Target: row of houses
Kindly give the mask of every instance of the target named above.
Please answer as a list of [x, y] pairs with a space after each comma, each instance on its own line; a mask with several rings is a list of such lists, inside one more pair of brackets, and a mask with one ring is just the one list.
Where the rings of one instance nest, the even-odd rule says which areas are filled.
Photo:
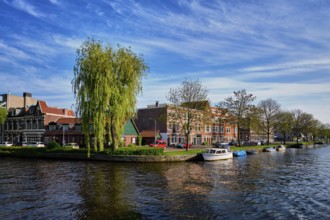
[[[81, 146], [86, 145], [84, 136], [82, 132], [81, 120], [77, 118], [72, 110], [63, 108], [51, 107], [47, 105], [46, 101], [34, 99], [31, 93], [24, 92], [22, 97], [9, 94], [4, 94], [0, 95], [0, 105], [8, 109], [8, 116], [4, 124], [0, 126], [0, 142], [11, 142], [17, 144], [21, 144], [25, 142], [43, 142], [46, 144], [53, 141], [63, 144], [73, 142], [77, 143]], [[180, 124], [171, 116], [173, 113], [173, 106], [168, 104], [161, 104], [157, 102], [153, 105], [149, 105], [145, 108], [138, 109], [135, 117], [126, 122], [124, 132], [122, 139], [124, 145], [132, 144], [136, 144], [138, 135], [142, 135], [142, 144], [150, 144], [156, 139], [160, 139], [166, 141], [168, 145], [186, 142], [184, 130]], [[216, 142], [228, 142], [237, 140], [237, 127], [228, 120], [229, 115], [223, 111], [211, 106], [207, 103], [211, 113], [207, 122], [200, 120], [194, 120], [188, 142], [194, 145], [199, 145], [204, 143], [209, 144]], [[241, 140], [250, 140], [250, 133], [242, 130]], [[91, 138], [91, 144], [93, 145], [95, 139]]]

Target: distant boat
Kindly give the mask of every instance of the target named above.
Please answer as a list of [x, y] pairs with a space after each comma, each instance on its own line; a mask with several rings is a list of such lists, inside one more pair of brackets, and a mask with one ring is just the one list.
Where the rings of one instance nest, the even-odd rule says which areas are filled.
[[202, 155], [205, 161], [214, 161], [219, 160], [228, 159], [233, 157], [233, 154], [226, 149], [216, 148], [211, 148], [207, 150], [209, 151], [202, 154]]
[[234, 157], [240, 157], [247, 156], [247, 152], [244, 150], [240, 150], [238, 151], [234, 151], [233, 154]]
[[246, 153], [249, 155], [253, 154], [257, 154], [258, 152], [258, 151], [254, 149], [249, 149], [251, 150], [246, 150]]
[[271, 147], [265, 147], [263, 150], [263, 152], [274, 152], [277, 150], [275, 148]]
[[276, 146], [276, 148], [277, 151], [282, 151], [286, 149], [287, 148], [283, 145], [280, 145]]
[[293, 144], [287, 147], [294, 148], [302, 148], [305, 146], [301, 143], [295, 143], [297, 144]]

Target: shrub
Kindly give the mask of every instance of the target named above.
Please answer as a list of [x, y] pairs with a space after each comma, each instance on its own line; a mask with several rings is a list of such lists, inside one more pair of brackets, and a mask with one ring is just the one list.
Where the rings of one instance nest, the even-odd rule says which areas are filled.
[[163, 155], [164, 149], [162, 148], [143, 147], [142, 147], [123, 147], [119, 148], [114, 152], [110, 150], [106, 151], [106, 154], [111, 155], [149, 155]]
[[52, 142], [50, 142], [47, 147], [47, 148], [52, 149], [59, 148], [60, 146], [60, 144], [54, 141]]

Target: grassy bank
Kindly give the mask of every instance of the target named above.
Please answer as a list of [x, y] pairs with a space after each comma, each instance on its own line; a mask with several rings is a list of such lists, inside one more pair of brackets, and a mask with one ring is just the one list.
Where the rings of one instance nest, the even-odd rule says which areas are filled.
[[[206, 148], [193, 148], [188, 151], [184, 149], [171, 149], [165, 150], [161, 148], [154, 148], [146, 146], [139, 147], [138, 145], [133, 147], [121, 147], [114, 151], [107, 149], [103, 152], [95, 152], [92, 150], [91, 154], [94, 155], [119, 156], [139, 155], [162, 156], [175, 156], [194, 155], [202, 153], [206, 151]], [[0, 155], [6, 156], [29, 157], [41, 157], [46, 154], [58, 153], [67, 154], [76, 154], [87, 155], [87, 150], [83, 148], [84, 149], [73, 149], [69, 147], [64, 147], [50, 148], [44, 147], [40, 148], [32, 147], [26, 147], [15, 146], [11, 147], [0, 147]], [[261, 152], [265, 145], [257, 146], [245, 146], [239, 147], [235, 146], [231, 146], [231, 151], [244, 150], [255, 149]], [[312, 145], [312, 142], [302, 142], [305, 146]], [[288, 143], [287, 146], [290, 147], [293, 143]], [[274, 144], [272, 145], [266, 145], [269, 146], [275, 146], [279, 144]]]
[[[78, 154], [87, 155], [87, 149], [81, 148], [83, 149], [73, 149], [69, 147], [59, 147], [55, 148], [39, 147], [41, 148], [33, 147], [29, 147], [14, 146], [10, 147], [0, 147], [0, 155], [7, 156], [30, 157], [41, 157], [46, 154], [56, 153], [69, 154]], [[145, 146], [146, 147], [122, 147], [115, 151], [111, 151], [110, 149], [107, 149], [103, 152], [95, 152], [91, 150], [91, 155], [101, 155], [116, 156], [120, 155], [124, 156], [131, 155], [164, 155], [164, 149], [158, 148], [153, 148]]]

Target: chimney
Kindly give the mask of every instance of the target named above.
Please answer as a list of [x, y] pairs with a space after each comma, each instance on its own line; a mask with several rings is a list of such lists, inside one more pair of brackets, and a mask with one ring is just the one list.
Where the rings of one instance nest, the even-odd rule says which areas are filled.
[[24, 108], [28, 108], [27, 98], [31, 98], [32, 96], [32, 94], [30, 93], [24, 92], [23, 95], [24, 101], [23, 105], [24, 103]]
[[159, 102], [157, 101], [156, 100], [155, 106], [158, 107], [159, 106]]

